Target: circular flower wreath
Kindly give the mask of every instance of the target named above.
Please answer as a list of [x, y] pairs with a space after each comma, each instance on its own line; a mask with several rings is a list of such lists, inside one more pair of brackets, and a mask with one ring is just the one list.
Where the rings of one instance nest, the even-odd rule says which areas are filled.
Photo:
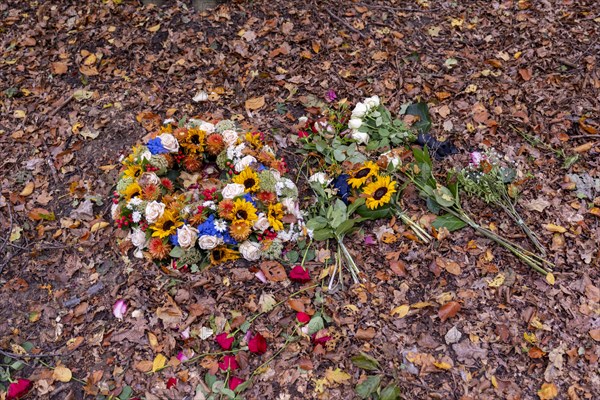
[[187, 123], [167, 120], [158, 132], [152, 134], [146, 145], [135, 146], [131, 154], [122, 161], [123, 166], [113, 199], [112, 216], [118, 227], [128, 231], [127, 239], [135, 249], [134, 256], [164, 264], [171, 264], [174, 268], [194, 271], [242, 257], [252, 262], [261, 258], [274, 259], [280, 258], [286, 242], [295, 242], [306, 230], [298, 203], [298, 191], [295, 184], [284, 176], [287, 169], [285, 162], [277, 156], [261, 132], [240, 133], [233, 121], [223, 120], [215, 124], [191, 118]]

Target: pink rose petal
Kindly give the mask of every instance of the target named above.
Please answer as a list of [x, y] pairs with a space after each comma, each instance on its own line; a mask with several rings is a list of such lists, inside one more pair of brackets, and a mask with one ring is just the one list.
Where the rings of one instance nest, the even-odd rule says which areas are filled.
[[127, 305], [126, 301], [122, 299], [118, 299], [113, 306], [113, 315], [118, 319], [123, 319], [123, 318], [127, 311], [128, 306]]

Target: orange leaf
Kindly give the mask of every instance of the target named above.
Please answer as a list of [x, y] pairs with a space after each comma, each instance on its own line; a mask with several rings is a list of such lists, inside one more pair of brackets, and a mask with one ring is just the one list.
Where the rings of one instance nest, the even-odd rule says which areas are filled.
[[539, 347], [533, 347], [529, 349], [528, 354], [532, 359], [537, 359], [542, 358], [545, 354], [544, 350], [543, 352]]
[[256, 110], [262, 108], [265, 104], [265, 100], [264, 96], [259, 96], [261, 97], [257, 97], [246, 100], [245, 105], [246, 108], [250, 110]]
[[288, 278], [285, 269], [282, 264], [276, 261], [266, 261], [260, 264], [260, 268], [263, 273], [268, 280], [274, 282], [279, 282], [283, 281]]
[[519, 69], [519, 73], [521, 76], [525, 81], [529, 81], [532, 77], [532, 70], [530, 69]]
[[52, 62], [51, 65], [51, 72], [55, 75], [59, 75], [64, 74], [68, 71], [68, 67], [66, 63], [60, 62]]
[[600, 342], [600, 329], [592, 329], [594, 330], [590, 330], [589, 333], [590, 335], [595, 341]]
[[554, 383], [544, 383], [541, 388], [537, 393], [540, 399], [541, 400], [550, 400], [555, 398], [558, 394], [558, 389]]
[[598, 132], [598, 130], [594, 127], [590, 125], [586, 124], [586, 119], [583, 115], [579, 120], [579, 125], [581, 129], [590, 134], [597, 134]]
[[288, 304], [294, 311], [299, 312], [305, 312], [305, 306], [303, 302], [301, 300], [297, 299], [289, 299], [288, 302]]
[[439, 316], [442, 322], [443, 322], [449, 318], [455, 317], [459, 310], [460, 311], [461, 307], [459, 303], [455, 301], [452, 301], [447, 303], [440, 308], [438, 312], [438, 316]]

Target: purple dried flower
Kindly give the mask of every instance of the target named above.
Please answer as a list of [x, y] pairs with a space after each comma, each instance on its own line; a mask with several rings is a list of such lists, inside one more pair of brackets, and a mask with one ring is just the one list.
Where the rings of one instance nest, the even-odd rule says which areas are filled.
[[329, 89], [326, 94], [325, 97], [325, 98], [328, 102], [332, 102], [337, 99], [337, 95], [333, 89]]

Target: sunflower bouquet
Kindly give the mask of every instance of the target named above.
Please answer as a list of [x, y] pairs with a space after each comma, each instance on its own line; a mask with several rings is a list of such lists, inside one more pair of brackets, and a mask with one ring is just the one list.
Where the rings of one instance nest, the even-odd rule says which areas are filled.
[[303, 218], [298, 205], [298, 191], [295, 184], [285, 176], [287, 169], [285, 161], [277, 157], [273, 147], [267, 143], [263, 132], [240, 132], [233, 121], [224, 120], [214, 124], [197, 119], [186, 121], [169, 120], [143, 145], [136, 146], [122, 162], [123, 166], [113, 199], [112, 216], [117, 226], [129, 233], [122, 245], [124, 249], [134, 248], [133, 255], [181, 270], [195, 271], [210, 266], [241, 258], [251, 261], [280, 258], [287, 242], [294, 242], [305, 233]]
[[470, 153], [470, 161], [467, 167], [460, 170], [457, 175], [458, 180], [462, 187], [469, 195], [477, 197], [489, 204], [495, 205], [503, 210], [521, 229], [528, 237], [541, 254], [545, 254], [546, 250], [541, 243], [538, 236], [528, 227], [516, 209], [516, 201], [518, 194], [517, 186], [513, 183], [516, 177], [516, 170], [511, 167], [503, 165], [499, 156], [493, 149], [483, 152], [477, 151]]

